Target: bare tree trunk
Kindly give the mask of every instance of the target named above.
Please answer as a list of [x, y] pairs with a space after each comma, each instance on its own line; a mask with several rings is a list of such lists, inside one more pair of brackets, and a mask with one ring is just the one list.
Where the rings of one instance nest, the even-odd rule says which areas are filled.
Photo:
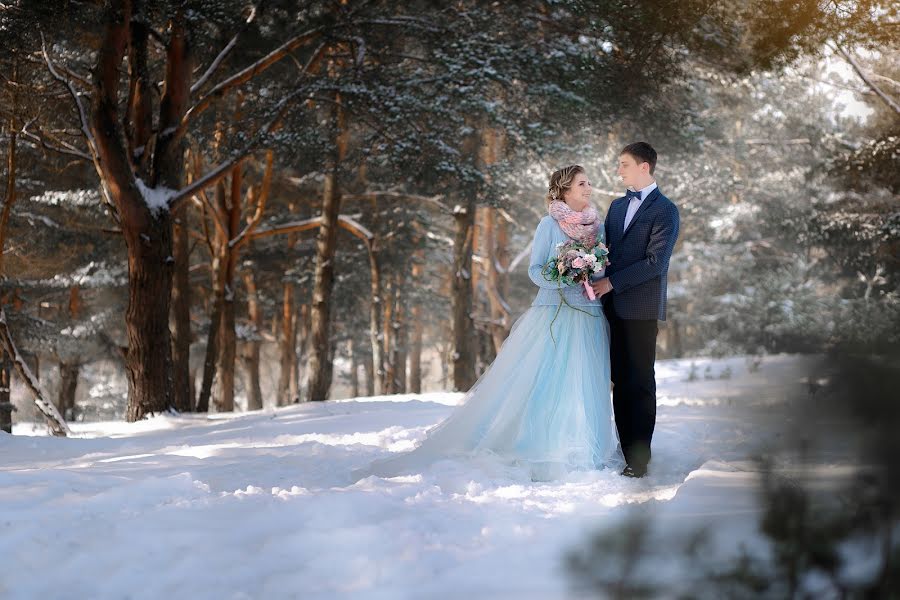
[[374, 366], [373, 360], [370, 352], [364, 353], [363, 368], [365, 379], [365, 384], [366, 396], [370, 397], [375, 395]]
[[332, 380], [333, 366], [329, 358], [332, 353], [330, 337], [331, 302], [334, 280], [334, 264], [341, 197], [338, 188], [338, 169], [342, 158], [341, 143], [339, 137], [345, 129], [340, 108], [340, 94], [336, 94], [336, 101], [332, 106], [332, 130], [335, 142], [329, 153], [325, 171], [325, 179], [323, 191], [322, 222], [318, 232], [315, 276], [310, 323], [310, 354], [308, 363], [309, 375], [307, 397], [309, 401], [323, 401], [327, 399]]
[[291, 372], [291, 378], [289, 382], [290, 390], [295, 403], [300, 401], [300, 382], [301, 378], [300, 367], [305, 363], [309, 347], [310, 315], [310, 308], [309, 304], [303, 304], [299, 307], [298, 314], [295, 318], [296, 322], [297, 339], [295, 346], [295, 363], [294, 368]]
[[75, 402], [80, 365], [76, 363], [69, 363], [59, 362], [60, 378], [60, 382], [57, 405], [57, 408], [61, 415], [68, 421], [72, 421], [74, 417]]
[[161, 412], [172, 405], [172, 373], [170, 332], [168, 327], [170, 294], [172, 283], [172, 266], [170, 262], [172, 246], [172, 226], [169, 211], [159, 211], [155, 218], [151, 217], [145, 227], [126, 233], [126, 242], [129, 248], [129, 297], [126, 315], [126, 326], [128, 345], [126, 364], [129, 386], [129, 404], [126, 417], [128, 422], [138, 421], [148, 413]]
[[[217, 231], [216, 240], [213, 244], [214, 255], [212, 260], [211, 271], [213, 294], [209, 328], [207, 334], [207, 342], [204, 360], [204, 367], [200, 393], [197, 405], [197, 412], [208, 412], [213, 382], [215, 378], [218, 361], [221, 322], [225, 301], [225, 272], [227, 255], [223, 256], [221, 238], [222, 234]], [[224, 183], [220, 181], [216, 186], [216, 195], [217, 205], [224, 205], [225, 190]]]
[[506, 220], [502, 215], [496, 214], [498, 209], [488, 208], [486, 224], [490, 231], [488, 249], [488, 274], [487, 283], [488, 297], [490, 304], [490, 329], [495, 356], [509, 334], [510, 326], [510, 316], [509, 307], [506, 301], [508, 294], [508, 271], [510, 260], [508, 245], [508, 225]]
[[[0, 216], [0, 277], [4, 274], [3, 263], [6, 235], [10, 213], [15, 200], [17, 130], [13, 116], [9, 121], [9, 141], [7, 161], [7, 179], [3, 207]], [[12, 433], [12, 420], [11, 415], [15, 408], [11, 401], [11, 379], [10, 367], [12, 356], [8, 357], [5, 351], [0, 348], [0, 430]], [[17, 60], [14, 60], [11, 82], [18, 83], [17, 70]], [[13, 115], [17, 109], [15, 87], [13, 87]]]
[[370, 318], [371, 372], [368, 378], [370, 395], [385, 393], [385, 367], [383, 354], [384, 346], [383, 335], [381, 331], [381, 318], [384, 303], [380, 269], [377, 252], [373, 249], [370, 253], [370, 271], [372, 300], [370, 306]]
[[472, 281], [472, 252], [474, 232], [476, 203], [474, 194], [468, 191], [465, 206], [457, 205], [454, 210], [454, 216], [456, 223], [452, 288], [453, 351], [452, 355], [453, 375], [453, 390], [458, 391], [467, 391], [475, 382], [475, 366], [476, 352], [472, 314], [473, 304]]
[[397, 273], [395, 277], [394, 296], [395, 311], [392, 325], [393, 335], [393, 354], [392, 363], [394, 371], [394, 393], [406, 393], [407, 381], [407, 375], [406, 371], [407, 359], [408, 330], [406, 320], [406, 300], [403, 294], [401, 274]]
[[[0, 275], [4, 275], [3, 266], [7, 228], [12, 207], [16, 200], [17, 136], [17, 128], [13, 115], [9, 120], [9, 135], [7, 165], [7, 177], [3, 207], [0, 213]], [[17, 61], [13, 64], [12, 82], [17, 85]], [[17, 110], [17, 94], [13, 91], [13, 111]]]
[[174, 272], [172, 294], [172, 309], [170, 318], [172, 334], [173, 396], [175, 409], [181, 412], [190, 412], [193, 408], [193, 397], [191, 392], [190, 371], [190, 348], [192, 337], [190, 315], [191, 301], [190, 297], [189, 264], [190, 243], [189, 234], [189, 204], [186, 203], [175, 215], [174, 236]]
[[384, 373], [382, 394], [391, 394], [395, 393], [395, 377], [394, 372], [395, 366], [393, 362], [395, 358], [393, 351], [394, 339], [394, 333], [392, 328], [394, 308], [394, 301], [393, 303], [394, 292], [393, 279], [388, 276], [384, 282], [382, 293], [382, 306], [383, 312], [381, 326], [382, 326], [381, 337], [381, 341], [383, 349], [383, 357], [382, 355]]
[[[421, 306], [417, 301], [411, 309], [410, 319], [412, 330], [409, 351], [409, 373], [408, 392], [413, 393], [421, 393], [421, 381], [422, 377], [421, 360], [424, 325], [422, 321], [423, 313]], [[419, 251], [416, 254], [416, 260], [412, 269], [412, 278], [415, 282], [420, 280], [424, 269], [420, 261], [424, 259], [423, 252]]]
[[[246, 342], [246, 348], [244, 362], [248, 377], [248, 387], [247, 394], [248, 400], [247, 411], [263, 409], [263, 403], [260, 382], [260, 343], [256, 338]], [[262, 332], [262, 315], [259, 304], [258, 293], [253, 268], [245, 270], [244, 281], [247, 291], [249, 320], [253, 328], [256, 337]]]
[[358, 398], [360, 389], [359, 384], [359, 368], [358, 351], [354, 340], [351, 338], [348, 342], [351, 366], [350, 367], [350, 373], [351, 397]]
[[473, 302], [472, 313], [478, 317], [473, 319], [476, 325], [475, 331], [476, 359], [475, 373], [476, 379], [494, 359], [494, 351], [490, 333], [491, 329], [488, 316], [490, 312], [487, 296], [482, 290], [487, 290], [489, 285], [489, 278], [488, 271], [491, 258], [493, 240], [492, 221], [489, 207], [477, 207], [473, 240], [473, 255], [480, 257], [478, 264], [473, 264], [472, 284]]
[[11, 361], [8, 359], [5, 351], [0, 351], [0, 430], [12, 434], [12, 424], [11, 413], [16, 410], [15, 406], [11, 403], [11, 397], [10, 393], [11, 389]]
[[281, 345], [280, 375], [278, 389], [277, 406], [284, 406], [294, 402], [295, 398], [292, 394], [291, 385], [292, 373], [297, 369], [296, 342], [296, 316], [294, 306], [294, 285], [286, 280], [283, 285]]
[[234, 369], [237, 356], [237, 341], [235, 337], [234, 290], [226, 284], [225, 293], [222, 299], [222, 315], [219, 324], [219, 350], [218, 363], [216, 367], [216, 393], [215, 397], [216, 407], [216, 412], [234, 412]]
[[222, 242], [222, 254], [225, 265], [223, 271], [224, 281], [223, 311], [219, 329], [220, 345], [217, 373], [219, 374], [216, 399], [218, 412], [232, 412], [234, 408], [234, 395], [236, 348], [236, 335], [235, 328], [236, 318], [234, 296], [236, 260], [238, 252], [231, 246], [230, 241], [236, 238], [240, 229], [240, 219], [242, 211], [242, 183], [241, 162], [233, 166], [231, 179], [230, 202], [220, 208], [223, 214], [228, 216], [226, 235]]

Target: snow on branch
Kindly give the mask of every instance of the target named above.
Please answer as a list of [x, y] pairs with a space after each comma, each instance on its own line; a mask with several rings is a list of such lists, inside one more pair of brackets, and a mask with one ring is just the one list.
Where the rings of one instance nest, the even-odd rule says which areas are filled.
[[338, 221], [343, 224], [344, 224], [346, 229], [353, 231], [354, 233], [358, 233], [358, 237], [363, 237], [370, 241], [374, 239], [374, 234], [360, 223], [350, 217], [343, 215], [338, 215]]
[[153, 188], [148, 187], [139, 177], [135, 177], [135, 181], [140, 192], [146, 204], [154, 216], [161, 210], [168, 210], [170, 198], [177, 192], [164, 186], [160, 186]]

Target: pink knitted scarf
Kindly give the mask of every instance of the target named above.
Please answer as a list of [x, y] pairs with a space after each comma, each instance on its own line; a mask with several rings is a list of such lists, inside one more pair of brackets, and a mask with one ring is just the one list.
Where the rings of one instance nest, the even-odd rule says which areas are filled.
[[600, 225], [597, 211], [589, 204], [582, 212], [573, 211], [564, 201], [551, 201], [549, 207], [549, 213], [559, 224], [564, 233], [570, 238], [590, 246], [594, 245]]

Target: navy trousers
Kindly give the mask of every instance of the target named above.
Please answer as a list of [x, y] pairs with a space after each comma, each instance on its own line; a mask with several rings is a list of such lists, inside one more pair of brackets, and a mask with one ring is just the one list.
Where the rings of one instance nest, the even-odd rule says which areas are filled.
[[627, 463], [636, 471], [642, 473], [646, 470], [651, 457], [650, 447], [656, 419], [656, 387], [654, 367], [658, 329], [658, 320], [620, 319], [610, 304], [605, 311], [610, 327], [610, 350], [613, 405], [615, 413], [615, 420], [623, 452]]

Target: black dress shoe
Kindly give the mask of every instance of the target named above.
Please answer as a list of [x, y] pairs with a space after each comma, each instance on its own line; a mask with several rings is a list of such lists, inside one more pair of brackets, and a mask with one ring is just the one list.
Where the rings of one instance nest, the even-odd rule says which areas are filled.
[[643, 478], [646, 474], [646, 469], [637, 469], [628, 464], [621, 473], [622, 476], [636, 478]]

